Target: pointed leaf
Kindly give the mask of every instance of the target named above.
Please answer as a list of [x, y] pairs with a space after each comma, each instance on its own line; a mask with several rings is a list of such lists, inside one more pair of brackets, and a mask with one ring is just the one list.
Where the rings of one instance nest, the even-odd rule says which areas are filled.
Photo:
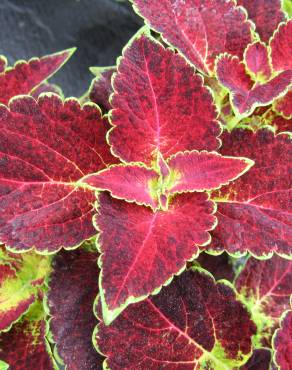
[[267, 48], [265, 44], [259, 41], [252, 43], [245, 49], [244, 56], [244, 61], [246, 65], [247, 70], [255, 81], [266, 81], [271, 77], [272, 71], [271, 63], [269, 53]]
[[204, 152], [192, 151], [190, 152], [181, 152], [169, 158], [168, 164], [172, 173], [171, 175], [172, 179], [171, 184], [168, 188], [169, 193], [177, 193], [208, 190], [215, 189], [227, 184], [240, 176], [247, 171], [255, 163], [247, 158], [242, 158], [224, 157], [215, 152]]
[[157, 1], [145, 0], [130, 0], [134, 3], [134, 8], [146, 21], [153, 29], [160, 33], [165, 40], [175, 47], [198, 69], [206, 74], [212, 74], [216, 56], [224, 52], [228, 52], [233, 55], [242, 56], [245, 46], [251, 42], [252, 24], [246, 18], [246, 14], [242, 8], [236, 7], [235, 2], [231, 1], [219, 0], [215, 1], [209, 0], [180, 0], [176, 1], [166, 0]]
[[99, 232], [99, 243], [102, 254], [100, 263], [102, 267], [101, 280], [101, 294], [103, 302], [103, 310], [104, 320], [109, 324], [128, 304], [141, 300], [168, 282], [171, 277], [185, 268], [186, 261], [192, 259], [198, 252], [198, 245], [204, 245], [210, 243], [210, 236], [208, 232], [215, 226], [216, 219], [213, 215], [214, 210], [213, 203], [208, 200], [207, 194], [203, 193], [184, 194], [173, 199], [167, 211], [160, 211], [152, 212], [150, 209], [111, 198], [107, 193], [101, 193], [99, 198], [98, 213], [93, 220]]
[[247, 363], [240, 367], [240, 370], [267, 370], [271, 369], [271, 365], [272, 355], [271, 350], [267, 348], [259, 348], [261, 349], [256, 349], [254, 350], [252, 355], [248, 361]]
[[270, 346], [270, 341], [274, 331], [278, 325], [282, 313], [289, 308], [290, 297], [292, 293], [292, 288], [291, 284], [292, 278], [292, 262], [277, 256], [275, 256], [270, 259], [265, 261], [261, 261], [251, 257], [247, 261], [243, 269], [238, 276], [235, 282], [236, 289], [240, 295], [242, 300], [249, 308], [252, 313], [252, 317], [258, 328], [256, 336], [254, 340], [256, 345]]
[[279, 23], [285, 19], [284, 13], [281, 8], [282, 0], [237, 0], [237, 4], [243, 6], [247, 11], [250, 19], [254, 22], [256, 26], [256, 30], [259, 34], [263, 42], [268, 42], [274, 31], [277, 27]]
[[273, 102], [273, 100], [286, 94], [292, 82], [292, 70], [288, 70], [281, 73], [267, 82], [262, 84], [254, 84], [246, 72], [244, 65], [237, 57], [232, 57], [231, 55], [223, 54], [218, 60], [216, 66], [216, 71], [218, 79], [222, 85], [228, 89], [230, 94], [230, 101], [234, 108], [236, 114], [243, 117], [251, 114], [257, 106], [263, 106], [268, 105]]
[[144, 301], [128, 307], [115, 322], [106, 327], [102, 322], [97, 328], [95, 339], [98, 350], [108, 358], [104, 366], [113, 369], [164, 369], [170, 370], [177, 369], [205, 369], [224, 370], [235, 368], [246, 360], [251, 350], [251, 336], [255, 331], [255, 327], [243, 305], [236, 299], [232, 287], [222, 282], [216, 284], [214, 278], [204, 270], [197, 269], [188, 271], [176, 278], [170, 286], [163, 288], [159, 295], [148, 298]]
[[107, 122], [102, 120], [99, 110], [92, 104], [81, 107], [76, 100], [71, 99], [64, 102], [56, 95], [41, 96], [37, 103], [32, 97], [20, 97], [12, 101], [9, 109], [4, 106], [0, 106], [0, 126], [1, 130], [0, 147], [0, 240], [13, 250], [20, 251], [28, 250], [33, 247], [40, 252], [54, 252], [62, 247], [69, 248], [79, 245], [83, 240], [91, 237], [96, 233], [92, 225], [93, 205], [95, 198], [93, 192], [77, 187], [76, 182], [87, 174], [95, 172], [116, 161], [110, 153], [105, 139], [105, 135], [108, 127]]
[[33, 369], [42, 370], [51, 370], [56, 369], [56, 365], [53, 359], [46, 341], [45, 335], [46, 331], [46, 326], [42, 309], [42, 305], [37, 301], [32, 307], [28, 315], [20, 322], [13, 326], [13, 328], [8, 332], [0, 334], [0, 359], [9, 364], [9, 370], [16, 370]]
[[216, 150], [219, 145], [220, 126], [216, 119], [217, 113], [212, 97], [208, 89], [203, 86], [202, 78], [196, 74], [193, 68], [179, 55], [164, 47], [144, 33], [139, 33], [125, 50], [118, 66], [118, 72], [113, 82], [115, 91], [111, 101], [113, 108], [111, 116], [111, 121], [114, 127], [110, 132], [109, 139], [113, 152], [125, 161], [142, 162], [149, 166], [155, 161], [159, 151], [165, 158], [179, 151], [196, 149], [201, 150]]
[[0, 331], [10, 329], [11, 325], [18, 320], [23, 314], [27, 312], [30, 306], [35, 300], [39, 291], [40, 285], [43, 284], [44, 279], [50, 270], [50, 262], [47, 257], [39, 256], [33, 253], [28, 253], [20, 255], [15, 255], [11, 253], [5, 253], [3, 248], [1, 251], [0, 268]]
[[75, 50], [76, 49], [69, 49], [58, 53], [45, 56], [39, 59], [35, 57], [27, 62], [23, 61], [18, 62], [12, 67], [6, 68], [0, 75], [0, 102], [6, 104], [8, 103], [11, 98], [17, 95], [28, 94], [34, 88], [54, 74], [70, 57]]
[[93, 187], [97, 190], [108, 190], [114, 198], [123, 199], [128, 201], [151, 206], [154, 210], [158, 206], [158, 202], [154, 195], [151, 195], [151, 182], [158, 178], [157, 172], [139, 164], [130, 164], [126, 165], [115, 165], [103, 170], [96, 174], [89, 175], [82, 180], [85, 183]]
[[[283, 116], [286, 120], [292, 119], [292, 90], [290, 90], [284, 97], [274, 102], [273, 106], [274, 110]], [[290, 132], [291, 130], [292, 126], [291, 128], [290, 126]]]
[[283, 316], [281, 323], [281, 328], [277, 330], [273, 339], [273, 345], [275, 352], [274, 358], [276, 363], [281, 370], [290, 370], [292, 366], [292, 310], [288, 310]]
[[276, 136], [270, 129], [262, 129], [256, 132], [246, 129], [235, 129], [231, 133], [225, 132], [223, 136], [223, 143], [221, 151], [222, 155], [239, 156], [246, 156], [255, 161], [255, 165], [248, 172], [231, 184], [213, 193], [212, 197], [218, 204], [217, 216], [219, 224], [213, 234], [211, 249], [228, 251], [230, 253], [244, 253], [248, 251], [257, 256], [268, 257], [274, 252], [284, 256], [291, 256], [292, 225], [291, 210], [291, 165], [292, 161], [291, 154], [291, 137], [287, 134], [280, 134]]
[[105, 111], [109, 111], [111, 108], [110, 100], [110, 96], [113, 92], [111, 81], [113, 75], [116, 71], [116, 67], [105, 67], [103, 68], [91, 68], [91, 71], [95, 71], [96, 77], [92, 82], [89, 91], [89, 99], [93, 102], [97, 104], [105, 109]]
[[276, 71], [280, 71], [292, 69], [292, 20], [290, 20], [285, 23], [281, 23], [278, 28], [270, 42], [271, 53], [273, 68]]
[[63, 251], [56, 255], [53, 264], [53, 271], [50, 277], [49, 284], [49, 290], [47, 294], [47, 304], [52, 317], [49, 322], [52, 338], [56, 345], [58, 354], [63, 361], [67, 369], [74, 370], [102, 369], [102, 357], [96, 353], [92, 341], [92, 335], [96, 322], [92, 309], [95, 298], [98, 293], [98, 280], [97, 253], [87, 252], [81, 248], [74, 251]]

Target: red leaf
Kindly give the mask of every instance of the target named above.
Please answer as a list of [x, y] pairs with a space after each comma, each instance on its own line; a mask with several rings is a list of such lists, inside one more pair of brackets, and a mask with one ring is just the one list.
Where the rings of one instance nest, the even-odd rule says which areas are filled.
[[95, 339], [98, 350], [107, 356], [106, 365], [113, 370], [124, 369], [138, 369], [145, 370], [152, 369], [187, 370], [203, 368], [214, 369], [225, 369], [236, 368], [246, 360], [251, 350], [251, 337], [255, 332], [255, 327], [243, 305], [236, 299], [233, 289], [225, 283], [215, 283], [213, 277], [204, 270], [197, 269], [188, 271], [175, 279], [171, 285], [163, 288], [159, 295], [154, 296], [129, 307], [109, 327], [101, 323], [97, 327]]
[[292, 69], [292, 20], [290, 20], [285, 23], [281, 23], [278, 28], [270, 42], [271, 53], [273, 68], [276, 71], [283, 71], [287, 70]]
[[267, 348], [260, 348], [254, 350], [252, 355], [246, 364], [244, 364], [241, 368], [240, 366], [240, 370], [266, 370], [270, 369], [272, 370], [271, 366], [271, 362], [272, 358], [271, 350]]
[[257, 325], [258, 329], [254, 342], [263, 346], [270, 346], [270, 341], [274, 331], [277, 327], [282, 313], [289, 308], [289, 303], [292, 292], [292, 288], [291, 284], [292, 278], [292, 261], [287, 260], [277, 256], [275, 256], [270, 259], [265, 261], [260, 261], [251, 257], [247, 261], [243, 269], [235, 281], [235, 287], [241, 296], [243, 301], [250, 309], [252, 313], [252, 317]]
[[203, 193], [184, 194], [173, 199], [167, 211], [157, 211], [153, 213], [150, 209], [111, 198], [107, 193], [101, 193], [99, 198], [98, 213], [95, 217], [94, 221], [99, 231], [99, 243], [102, 254], [100, 263], [102, 267], [101, 280], [101, 294], [103, 301], [104, 318], [107, 323], [111, 322], [129, 304], [143, 299], [169, 281], [171, 277], [185, 268], [186, 261], [192, 259], [198, 252], [198, 245], [204, 245], [210, 243], [210, 236], [208, 232], [215, 226], [216, 219], [213, 215], [214, 210], [213, 203], [208, 200], [207, 194]]
[[217, 60], [216, 69], [217, 77], [221, 84], [229, 90], [231, 102], [236, 113], [241, 116], [247, 116], [251, 114], [257, 106], [269, 105], [273, 100], [286, 94], [292, 81], [292, 70], [288, 70], [281, 73], [267, 82], [262, 84], [254, 84], [250, 77], [246, 73], [244, 65], [237, 57], [233, 57], [230, 55], [224, 54]]
[[131, 164], [125, 165], [121, 164], [112, 166], [107, 169], [100, 171], [99, 173], [90, 175], [83, 179], [82, 181], [98, 190], [108, 190], [114, 198], [122, 199], [142, 205], [146, 205], [150, 206], [154, 209], [158, 207], [158, 202], [157, 198], [151, 196], [151, 182], [159, 178], [157, 172], [139, 164]]
[[169, 193], [177, 193], [208, 190], [215, 189], [227, 184], [231, 181], [234, 180], [250, 169], [254, 162], [246, 158], [224, 157], [217, 153], [211, 152], [212, 153], [192, 151], [190, 152], [178, 153], [168, 159], [168, 165], [173, 173], [171, 176], [173, 177], [172, 184], [168, 189]]
[[281, 370], [291, 370], [292, 366], [292, 310], [288, 310], [284, 315], [281, 324], [281, 328], [277, 330], [273, 339], [273, 346], [275, 350], [275, 361]]
[[47, 296], [47, 303], [52, 317], [49, 322], [52, 338], [56, 344], [58, 354], [62, 359], [67, 369], [74, 370], [102, 369], [102, 357], [96, 353], [92, 343], [92, 335], [96, 322], [92, 309], [95, 298], [98, 293], [98, 278], [97, 257], [97, 253], [87, 252], [81, 248], [77, 250], [68, 252], [64, 251], [56, 255], [53, 264], [53, 271], [50, 277], [49, 286], [49, 290]]
[[20, 252], [34, 247], [37, 251], [46, 252], [54, 252], [62, 247], [69, 248], [79, 245], [83, 240], [91, 237], [96, 233], [92, 225], [93, 205], [95, 198], [93, 192], [77, 187], [77, 181], [85, 175], [95, 172], [116, 161], [110, 153], [105, 138], [107, 127], [107, 122], [102, 120], [99, 110], [94, 105], [84, 105], [82, 109], [78, 102], [72, 99], [63, 102], [60, 98], [55, 95], [41, 97], [37, 103], [32, 97], [20, 97], [12, 101], [9, 110], [5, 106], [0, 107], [1, 148], [0, 159], [0, 240], [14, 250]]
[[271, 256], [273, 252], [288, 257], [291, 253], [291, 200], [291, 177], [288, 172], [291, 171], [291, 140], [288, 134], [280, 134], [276, 136], [270, 129], [262, 129], [254, 133], [250, 130], [244, 129], [235, 129], [231, 133], [225, 132], [223, 136], [223, 143], [221, 151], [222, 155], [239, 156], [245, 156], [254, 160], [255, 164], [250, 170], [235, 182], [215, 192], [212, 197], [218, 204], [218, 225], [213, 234], [211, 249], [228, 251], [230, 253], [241, 253], [251, 252], [257, 256]]
[[235, 6], [235, 2], [231, 1], [219, 0], [215, 1], [209, 0], [180, 0], [176, 1], [166, 0], [157, 1], [145, 0], [132, 0], [135, 10], [144, 17], [146, 21], [153, 29], [162, 34], [163, 38], [175, 47], [197, 68], [206, 74], [212, 74], [216, 57], [219, 53], [227, 52], [242, 57], [243, 52], [247, 44], [251, 42], [252, 24], [246, 19], [246, 15], [242, 9]]
[[[285, 118], [288, 120], [290, 119], [291, 121], [292, 117], [292, 90], [290, 90], [284, 97], [274, 102], [273, 106], [274, 110], [275, 110]], [[290, 132], [292, 127], [290, 125]]]
[[196, 149], [201, 150], [216, 150], [219, 145], [220, 126], [216, 119], [217, 113], [212, 97], [208, 89], [203, 86], [202, 78], [194, 73], [194, 69], [179, 55], [174, 53], [169, 49], [165, 49], [158, 42], [141, 32], [125, 50], [118, 67], [118, 72], [113, 82], [115, 91], [112, 100], [113, 111], [111, 117], [111, 121], [114, 127], [110, 132], [109, 139], [113, 152], [123, 160], [130, 162], [143, 162], [150, 167], [160, 151], [164, 158], [179, 151]]
[[280, 116], [274, 115], [271, 122], [272, 127], [273, 125], [277, 131], [278, 132], [283, 132], [292, 131], [292, 118], [287, 120], [281, 116]]
[[256, 81], [267, 80], [271, 77], [272, 71], [271, 63], [269, 53], [267, 48], [265, 44], [259, 41], [252, 43], [245, 49], [244, 56], [244, 61], [246, 65], [248, 71], [252, 77]]
[[263, 42], [268, 42], [274, 31], [277, 27], [279, 23], [285, 19], [285, 17], [281, 7], [281, 0], [237, 0], [237, 4], [245, 7], [248, 12], [249, 18], [254, 22], [256, 26], [256, 30], [259, 34]]
[[105, 111], [109, 111], [111, 109], [111, 105], [109, 100], [110, 96], [113, 92], [111, 81], [113, 75], [116, 71], [116, 67], [106, 67], [102, 68], [91, 68], [91, 71], [95, 73], [98, 76], [93, 80], [89, 89], [89, 99], [93, 102], [97, 104], [105, 109]]
[[225, 279], [230, 281], [234, 281], [234, 272], [232, 264], [229, 257], [227, 253], [223, 253], [219, 255], [211, 255], [203, 251], [195, 261], [194, 259], [194, 263], [198, 263], [203, 268], [207, 270], [213, 275], [216, 280]]
[[[17, 95], [26, 94], [30, 93], [32, 89], [51, 76], [68, 60], [75, 50], [76, 49], [69, 49], [64, 51], [46, 56], [39, 59], [38, 58], [34, 58], [27, 62], [23, 61], [18, 61], [15, 65], [4, 70], [0, 76], [0, 102], [6, 104], [13, 97]], [[2, 68], [3, 70], [3, 63]]]
[[49, 351], [49, 347], [47, 346], [45, 337], [46, 325], [42, 314], [40, 314], [41, 307], [41, 303], [36, 303], [30, 311], [29, 315], [25, 317], [22, 321], [13, 326], [13, 328], [8, 332], [0, 334], [0, 359], [9, 364], [9, 369], [14, 370], [34, 369], [41, 370], [51, 370], [56, 369], [52, 355]]

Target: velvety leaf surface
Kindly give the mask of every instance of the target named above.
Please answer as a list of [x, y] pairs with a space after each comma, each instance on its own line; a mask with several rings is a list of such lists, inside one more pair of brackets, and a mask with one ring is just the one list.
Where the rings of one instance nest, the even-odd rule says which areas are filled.
[[209, 254], [202, 251], [197, 259], [192, 262], [195, 263], [199, 263], [200, 266], [208, 271], [213, 275], [216, 280], [225, 279], [233, 282], [235, 276], [232, 264], [229, 257], [227, 253], [222, 253], [221, 255], [215, 256]]
[[270, 42], [271, 53], [273, 68], [276, 71], [280, 71], [285, 70], [292, 69], [292, 20], [285, 23], [281, 23]]
[[156, 158], [159, 151], [165, 158], [179, 151], [196, 149], [201, 150], [216, 150], [220, 144], [217, 138], [220, 133], [220, 126], [216, 120], [217, 112], [211, 95], [208, 89], [203, 86], [202, 78], [196, 74], [193, 68], [180, 56], [169, 49], [165, 49], [162, 45], [144, 33], [139, 33], [125, 50], [118, 66], [118, 72], [113, 82], [115, 91], [111, 102], [113, 109], [111, 116], [111, 122], [114, 127], [110, 132], [109, 139], [113, 152], [125, 161], [142, 162], [149, 166]]
[[45, 336], [46, 326], [43, 316], [41, 304], [37, 302], [30, 310], [29, 314], [21, 321], [13, 326], [9, 332], [3, 333], [0, 334], [0, 359], [9, 364], [9, 370], [22, 370], [26, 369], [49, 370], [57, 369], [53, 364], [52, 355], [48, 353]]
[[104, 108], [105, 111], [109, 111], [111, 109], [111, 105], [109, 100], [111, 95], [113, 91], [111, 80], [113, 75], [116, 71], [116, 67], [106, 67], [104, 68], [91, 68], [91, 71], [96, 74], [96, 78], [92, 82], [89, 91], [89, 99], [93, 102]]
[[251, 350], [251, 336], [255, 331], [255, 327], [246, 310], [240, 302], [236, 301], [233, 289], [228, 285], [221, 283], [216, 284], [212, 276], [203, 270], [189, 270], [180, 276], [175, 278], [171, 285], [163, 288], [161, 293], [129, 307], [109, 326], [100, 323], [97, 329], [95, 338], [97, 347], [107, 358], [106, 365], [113, 370], [124, 368], [131, 369], [190, 369], [214, 369], [219, 370], [234, 368], [244, 361]]
[[1, 249], [0, 252], [0, 331], [9, 329], [13, 323], [19, 319], [29, 308], [36, 298], [40, 287], [43, 283], [44, 279], [50, 270], [50, 262], [47, 257], [39, 256], [33, 253], [29, 253], [18, 255], [8, 253]]
[[198, 245], [204, 245], [210, 242], [209, 230], [213, 229], [216, 219], [213, 215], [214, 209], [214, 204], [208, 200], [207, 193], [187, 193], [173, 199], [170, 204], [167, 211], [159, 211], [153, 212], [148, 208], [111, 198], [107, 193], [101, 193], [99, 198], [98, 213], [93, 220], [99, 232], [99, 243], [102, 254], [100, 263], [102, 267], [101, 280], [101, 294], [103, 302], [103, 316], [105, 321], [109, 323], [129, 304], [142, 299], [167, 282], [174, 274], [178, 273], [185, 267], [186, 261], [192, 259], [198, 252]]
[[85, 105], [82, 109], [76, 100], [71, 99], [64, 102], [56, 95], [42, 96], [37, 103], [32, 97], [20, 97], [12, 101], [9, 109], [4, 106], [0, 106], [0, 126], [1, 130], [0, 147], [0, 240], [16, 251], [28, 250], [33, 247], [40, 252], [54, 252], [62, 247], [69, 248], [76, 246], [86, 239], [91, 237], [96, 233], [92, 225], [93, 205], [95, 198], [93, 193], [77, 187], [76, 182], [85, 175], [95, 172], [116, 161], [110, 153], [105, 138], [108, 127], [107, 122], [102, 120], [99, 110], [93, 105]]
[[181, 152], [169, 158], [168, 163], [170, 169], [172, 173], [173, 180], [171, 185], [168, 189], [169, 193], [178, 193], [190, 191], [199, 191], [215, 189], [230, 182], [245, 173], [253, 164], [253, 162], [246, 158], [240, 158], [224, 157], [217, 153], [213, 152], [209, 153], [205, 152], [190, 151], [192, 152]]
[[292, 131], [292, 118], [288, 119], [286, 119], [281, 116], [279, 116], [275, 115], [272, 119], [271, 124], [277, 131], [278, 132], [283, 132]]
[[256, 30], [260, 36], [262, 41], [268, 42], [274, 31], [277, 27], [279, 23], [285, 19], [285, 17], [281, 7], [283, 1], [279, 0], [237, 0], [237, 4], [243, 6], [247, 11], [250, 19], [254, 22], [256, 26]]
[[292, 366], [292, 310], [288, 310], [284, 316], [281, 322], [281, 328], [277, 330], [273, 339], [273, 346], [275, 350], [275, 361], [281, 370], [291, 370]]
[[252, 26], [250, 22], [246, 20], [246, 15], [242, 8], [236, 7], [234, 1], [216, 0], [218, 1], [207, 0], [203, 1], [199, 0], [180, 0], [176, 1], [166, 0], [157, 1], [145, 0], [131, 0], [134, 5], [134, 9], [145, 18], [146, 21], [153, 29], [162, 34], [163, 38], [179, 50], [197, 68], [206, 74], [212, 74], [216, 56], [224, 52], [228, 52], [232, 54], [241, 57], [247, 44], [251, 42], [251, 34]]
[[235, 286], [243, 301], [249, 308], [252, 313], [252, 317], [258, 328], [258, 330], [255, 342], [265, 346], [269, 346], [271, 337], [275, 329], [279, 325], [279, 320], [283, 312], [289, 308], [290, 297], [292, 293], [292, 288], [291, 284], [292, 278], [292, 261], [287, 260], [274, 255], [271, 259], [263, 261], [250, 257], [235, 281]]
[[244, 61], [246, 65], [248, 71], [251, 75], [255, 81], [260, 80], [264, 81], [270, 78], [272, 71], [272, 69], [267, 47], [264, 43], [258, 41], [254, 43], [249, 45], [248, 46], [245, 51], [244, 56]]
[[[290, 90], [284, 97], [276, 101], [273, 106], [276, 111], [281, 114], [284, 118], [288, 119], [292, 119], [292, 90]], [[291, 131], [291, 126], [290, 129]]]
[[155, 209], [158, 205], [158, 200], [151, 196], [151, 182], [159, 178], [157, 172], [139, 164], [129, 164], [127, 165], [118, 165], [112, 166], [105, 170], [100, 171], [99, 173], [88, 176], [82, 181], [98, 190], [108, 190], [113, 197], [150, 206]]
[[39, 59], [38, 58], [34, 58], [27, 62], [23, 61], [17, 62], [13, 67], [5, 68], [0, 68], [0, 103], [7, 104], [11, 98], [17, 95], [26, 94], [30, 93], [32, 89], [51, 76], [68, 60], [74, 51], [74, 49], [69, 49], [58, 53], [45, 56]]
[[221, 151], [222, 155], [239, 156], [245, 156], [255, 161], [255, 165], [245, 174], [231, 184], [213, 193], [212, 197], [217, 203], [218, 207], [217, 211], [218, 225], [213, 233], [211, 249], [228, 251], [230, 253], [244, 253], [248, 250], [257, 256], [270, 256], [274, 252], [286, 256], [291, 255], [292, 236], [291, 231], [291, 183], [292, 179], [290, 175], [292, 161], [291, 154], [291, 137], [287, 134], [280, 134], [276, 136], [270, 129], [262, 129], [256, 132], [246, 129], [235, 129], [230, 133], [226, 132], [222, 135], [223, 143]]
[[240, 366], [240, 370], [273, 370], [270, 368], [272, 357], [271, 350], [267, 348], [259, 348], [261, 349], [256, 349], [254, 350], [252, 355], [248, 361], [246, 361], [248, 362], [241, 367]]
[[267, 105], [273, 102], [273, 100], [286, 94], [292, 81], [292, 70], [289, 70], [282, 72], [267, 82], [262, 84], [254, 84], [250, 77], [246, 72], [244, 64], [236, 57], [232, 57], [231, 55], [223, 54], [218, 60], [216, 66], [216, 71], [219, 82], [230, 91], [230, 99], [236, 113], [242, 116], [247, 116], [252, 113], [257, 106]]
[[67, 370], [96, 370], [102, 368], [102, 358], [96, 351], [93, 346], [92, 339], [92, 335], [96, 322], [93, 312], [93, 305], [95, 298], [98, 293], [98, 280], [97, 253], [88, 252], [80, 248], [74, 251], [63, 251], [56, 255], [53, 264], [53, 271], [50, 277], [49, 284], [49, 290], [47, 296], [47, 303], [51, 317], [50, 322], [50, 329], [54, 342], [56, 343], [58, 355], [62, 358]]

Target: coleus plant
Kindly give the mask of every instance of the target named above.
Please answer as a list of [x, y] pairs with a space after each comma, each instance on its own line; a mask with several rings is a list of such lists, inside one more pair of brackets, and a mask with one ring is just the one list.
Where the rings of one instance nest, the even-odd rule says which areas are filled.
[[132, 0], [134, 9], [145, 19], [146, 25], [130, 40], [116, 66], [91, 69], [95, 76], [88, 92], [80, 98], [63, 98], [61, 89], [46, 80], [72, 55], [72, 49], [28, 62], [19, 62], [12, 68], [6, 66], [6, 59], [1, 56], [0, 92], [0, 241], [0, 368], [17, 370], [37, 367], [41, 369], [63, 368], [80, 370], [108, 368], [115, 369], [291, 369], [291, 296], [292, 292], [291, 231], [291, 148], [292, 22], [289, 18], [289, 3], [277, 1], [179, 0]]

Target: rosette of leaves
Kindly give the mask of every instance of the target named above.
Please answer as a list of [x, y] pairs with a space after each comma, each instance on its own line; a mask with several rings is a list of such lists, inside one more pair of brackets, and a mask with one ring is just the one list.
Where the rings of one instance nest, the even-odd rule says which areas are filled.
[[1, 249], [0, 273], [0, 367], [16, 370], [38, 367], [43, 370], [64, 367], [69, 370], [112, 369], [289, 369], [291, 359], [283, 343], [290, 340], [291, 314], [290, 300], [291, 292], [291, 135], [288, 131], [291, 123], [291, 23], [286, 12], [290, 4], [278, 1], [180, 0], [132, 0], [135, 11], [145, 19], [146, 25], [127, 44], [116, 66], [91, 69], [95, 76], [88, 92], [81, 99], [64, 98], [59, 88], [46, 81], [71, 56], [71, 50], [7, 67], [4, 56], [0, 61], [0, 240], [4, 245]]

